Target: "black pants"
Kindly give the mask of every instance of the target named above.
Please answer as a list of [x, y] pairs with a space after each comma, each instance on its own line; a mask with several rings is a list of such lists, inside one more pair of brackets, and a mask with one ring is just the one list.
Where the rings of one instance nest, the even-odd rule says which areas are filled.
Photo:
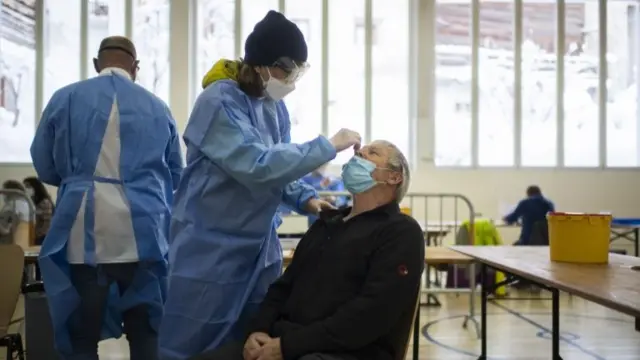
[[[222, 347], [214, 351], [203, 353], [191, 358], [190, 360], [243, 360], [242, 352], [244, 347], [243, 343], [236, 342]], [[315, 353], [302, 356], [297, 360], [359, 360], [351, 355], [333, 354], [327, 354]]]
[[[71, 317], [69, 329], [74, 354], [65, 358], [69, 360], [98, 360], [98, 345], [109, 293], [109, 286], [113, 283], [117, 284], [121, 293], [124, 293], [131, 284], [138, 268], [138, 263], [119, 263], [115, 264], [103, 264], [96, 267], [85, 265], [71, 265], [71, 280], [81, 299], [80, 304]], [[125, 334], [129, 343], [130, 355], [130, 360], [154, 360], [158, 358], [157, 349], [157, 333], [150, 325], [147, 306], [143, 305], [132, 308], [122, 313]], [[103, 274], [106, 281], [99, 281], [99, 271]]]

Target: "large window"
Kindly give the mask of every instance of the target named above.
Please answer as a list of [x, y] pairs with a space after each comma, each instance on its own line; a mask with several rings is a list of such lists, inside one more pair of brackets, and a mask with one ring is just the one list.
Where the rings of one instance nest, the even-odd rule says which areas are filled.
[[638, 72], [640, 68], [640, 6], [639, 2], [620, 1], [616, 2], [609, 2], [608, 43], [608, 55], [609, 61], [608, 76], [607, 147], [607, 165], [613, 167], [631, 167], [640, 166], [639, 128], [640, 118], [640, 97]]
[[[170, 104], [178, 121], [184, 120], [201, 88], [201, 78], [218, 59], [243, 57], [245, 38], [269, 10], [279, 10], [299, 26], [308, 43], [310, 68], [296, 85], [297, 89], [285, 99], [290, 113], [292, 142], [305, 142], [320, 133], [329, 136], [344, 127], [360, 131], [366, 143], [376, 139], [389, 139], [423, 167], [432, 159], [438, 167], [560, 167], [569, 168], [640, 167], [640, 1], [636, 0], [480, 0], [305, 0], [77, 0], [0, 0], [0, 163], [30, 161], [29, 147], [38, 113], [56, 89], [85, 77], [95, 76], [92, 61], [102, 38], [113, 35], [131, 36], [137, 47], [140, 66], [137, 82]], [[170, 91], [170, 78], [189, 77], [188, 91]], [[339, 165], [352, 155], [346, 151], [334, 161]], [[170, 48], [189, 48], [191, 53], [170, 53]]]
[[[600, 125], [598, 100], [599, 96], [599, 62], [598, 53], [599, 47], [598, 14], [599, 14], [597, 1], [578, 4], [567, 4], [565, 10], [565, 16], [564, 83], [564, 164], [568, 167], [597, 167], [599, 163], [599, 145]], [[554, 3], [546, 6], [556, 7]]]
[[[360, 132], [364, 138], [366, 128], [365, 109], [365, 44], [358, 41], [357, 36], [350, 36], [346, 34], [353, 34], [359, 26], [364, 15], [364, 1], [360, 0], [349, 1], [331, 0], [329, 4], [329, 91], [328, 118], [329, 134], [334, 134], [342, 128], [348, 128]], [[335, 163], [344, 163], [354, 154], [346, 151], [339, 154], [335, 159]]]
[[87, 31], [88, 45], [88, 55], [87, 74], [89, 78], [95, 75], [95, 71], [93, 61], [97, 54], [101, 40], [108, 36], [121, 35], [125, 35], [125, 0], [90, 0], [88, 10], [88, 27]]
[[485, 1], [480, 3], [479, 66], [478, 96], [479, 100], [478, 135], [478, 161], [480, 166], [513, 166], [514, 160], [514, 50], [513, 28], [514, 8], [513, 3]]
[[35, 21], [36, 17], [35, 0], [23, 1], [9, 1], [3, 0], [0, 7], [0, 162], [9, 163], [23, 163], [32, 161], [29, 152], [30, 140], [33, 136], [35, 124], [35, 60], [36, 52]]
[[81, 18], [80, 9], [80, 2], [70, 2], [66, 0], [44, 0], [44, 18], [45, 30], [43, 48], [45, 55], [44, 75], [43, 79], [44, 93], [43, 103], [47, 103], [50, 98], [57, 89], [74, 82], [80, 80], [80, 22]]
[[435, 103], [435, 164], [441, 166], [466, 166], [471, 165], [472, 150], [471, 145], [471, 81], [472, 69], [470, 28], [471, 22], [471, 8], [470, 1], [453, 2], [445, 0], [437, 0], [436, 5], [436, 26]]
[[382, 139], [391, 141], [405, 154], [409, 154], [409, 129], [411, 121], [409, 111], [410, 107], [409, 68], [410, 64], [409, 53], [409, 0], [372, 0], [373, 22], [371, 35], [372, 47], [372, 73], [371, 140]]
[[199, 94], [202, 90], [201, 82], [197, 80], [202, 78], [215, 62], [221, 59], [235, 59], [235, 24], [234, 20], [235, 8], [235, 1], [231, 0], [199, 0], [197, 12], [196, 52], [196, 78], [194, 84], [195, 95]]
[[[639, 166], [640, 156], [638, 123], [640, 119], [638, 69], [640, 61], [640, 13], [638, 1], [564, 1], [562, 22], [557, 20], [558, 2], [546, 0], [525, 0], [521, 2], [496, 0], [481, 0], [473, 3], [469, 0], [438, 0], [432, 21], [423, 21], [436, 26], [435, 111], [435, 164], [442, 166], [469, 166], [596, 167], [600, 166], [619, 167]], [[600, 46], [599, 41], [606, 30], [607, 45]], [[603, 5], [607, 7], [606, 19], [599, 15]], [[477, 33], [474, 33], [473, 13], [477, 14]], [[514, 63], [518, 54], [521, 60], [519, 73]], [[558, 66], [558, 59], [563, 59], [562, 66]], [[476, 70], [478, 79], [471, 77]]]
[[555, 62], [556, 12], [556, 7], [553, 2], [534, 0], [525, 0], [523, 7], [522, 31], [523, 37], [521, 46], [522, 52], [522, 66], [521, 89], [522, 102], [521, 161], [522, 165], [540, 167], [555, 166], [557, 162], [557, 142], [556, 99], [556, 66]]
[[138, 82], [147, 89], [169, 103], [169, 57], [170, 17], [169, 0], [134, 0], [133, 16], [134, 14], [133, 39], [137, 46], [138, 56], [140, 63], [140, 69], [138, 73]]
[[291, 122], [291, 134], [292, 142], [303, 142], [317, 137], [322, 131], [322, 9], [322, 0], [289, 0], [286, 4], [286, 16], [297, 24], [306, 39], [308, 47], [308, 62], [310, 66], [307, 72], [296, 85], [296, 90], [285, 99], [289, 111]]

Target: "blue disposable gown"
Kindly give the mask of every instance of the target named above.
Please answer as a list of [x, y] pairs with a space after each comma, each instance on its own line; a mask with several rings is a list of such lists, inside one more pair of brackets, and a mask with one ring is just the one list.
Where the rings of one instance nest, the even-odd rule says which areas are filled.
[[169, 290], [159, 338], [161, 359], [185, 359], [229, 341], [242, 339], [245, 321], [255, 313], [269, 286], [282, 272], [282, 251], [276, 231], [280, 221], [276, 213], [279, 205], [283, 202], [303, 213], [302, 206], [317, 193], [313, 188], [299, 181], [302, 176], [334, 158], [336, 153], [330, 142], [322, 136], [303, 144], [290, 144], [290, 120], [284, 103], [249, 97], [242, 92], [234, 80], [219, 80], [208, 86], [197, 100], [184, 135], [187, 151], [187, 164], [176, 195], [171, 229]]
[[39, 260], [53, 324], [56, 347], [65, 359], [73, 352], [66, 323], [81, 299], [69, 279], [69, 257], [84, 259], [84, 263], [91, 265], [98, 263], [109, 253], [109, 241], [128, 241], [132, 245], [126, 256], [136, 257], [142, 265], [135, 276], [133, 285], [121, 295], [114, 284], [108, 302], [103, 330], [103, 338], [120, 337], [122, 333], [121, 312], [141, 304], [148, 305], [152, 326], [158, 328], [161, 317], [163, 302], [166, 294], [167, 242], [173, 189], [178, 183], [182, 168], [182, 160], [179, 139], [174, 121], [166, 105], [156, 97], [127, 78], [126, 74], [113, 70], [94, 78], [76, 83], [59, 90], [54, 94], [44, 111], [31, 147], [32, 160], [39, 178], [46, 183], [58, 187], [57, 206], [50, 228], [42, 247]]

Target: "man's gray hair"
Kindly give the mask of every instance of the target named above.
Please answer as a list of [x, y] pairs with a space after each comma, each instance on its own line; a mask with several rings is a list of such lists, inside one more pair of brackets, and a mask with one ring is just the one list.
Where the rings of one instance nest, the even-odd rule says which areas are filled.
[[408, 190], [410, 183], [410, 170], [408, 162], [406, 158], [403, 153], [399, 150], [397, 146], [390, 142], [385, 140], [380, 140], [378, 141], [387, 146], [391, 149], [388, 162], [390, 170], [400, 172], [402, 175], [402, 182], [398, 186], [396, 192], [396, 202], [399, 203], [402, 201]]

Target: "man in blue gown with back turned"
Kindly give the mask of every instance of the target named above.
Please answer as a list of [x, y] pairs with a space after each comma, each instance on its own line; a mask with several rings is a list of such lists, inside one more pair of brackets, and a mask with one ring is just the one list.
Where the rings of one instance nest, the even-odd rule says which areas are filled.
[[131, 360], [152, 360], [158, 357], [158, 329], [166, 291], [167, 259], [167, 239], [171, 216], [170, 208], [182, 169], [182, 158], [176, 125], [166, 104], [157, 97], [134, 82], [138, 68], [135, 46], [128, 38], [110, 37], [102, 40], [94, 66], [99, 76], [69, 85], [55, 92], [44, 111], [31, 147], [32, 160], [39, 178], [45, 183], [58, 187], [57, 206], [50, 229], [43, 243], [39, 260], [52, 319], [56, 348], [64, 360], [98, 360], [98, 341], [126, 333], [129, 344]]

